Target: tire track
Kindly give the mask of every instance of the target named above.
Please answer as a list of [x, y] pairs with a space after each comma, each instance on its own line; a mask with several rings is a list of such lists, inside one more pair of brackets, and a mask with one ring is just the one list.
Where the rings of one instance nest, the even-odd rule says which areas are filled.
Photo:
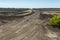
[[[32, 17], [29, 17], [27, 18], [21, 22], [13, 26], [16, 27], [17, 27], [18, 24], [19, 26], [23, 24], [25, 24], [23, 23]], [[11, 31], [11, 33], [5, 35], [8, 35], [13, 33], [20, 27], [16, 28], [15, 29]], [[4, 36], [0, 38], [1, 39], [2, 39], [6, 36]], [[13, 27], [12, 25], [11, 27]]]
[[[40, 13], [38, 11], [34, 11], [35, 13], [32, 14], [28, 16], [24, 16], [24, 18], [21, 20], [20, 19], [17, 19], [18, 20], [12, 21], [11, 23], [5, 25], [2, 25], [2, 27], [5, 27], [5, 28], [1, 28], [4, 29], [5, 31], [2, 32], [4, 35], [3, 36], [0, 36], [0, 40], [48, 40], [48, 37], [45, 35], [48, 32], [47, 29], [43, 26], [45, 21], [43, 20], [38, 19], [40, 18]], [[47, 32], [46, 31], [47, 31]], [[1, 34], [0, 35], [1, 35]]]

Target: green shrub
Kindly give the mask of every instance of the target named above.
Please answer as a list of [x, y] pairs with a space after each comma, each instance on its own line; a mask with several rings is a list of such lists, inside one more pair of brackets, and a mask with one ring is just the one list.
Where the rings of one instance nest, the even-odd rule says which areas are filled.
[[50, 21], [50, 25], [54, 25], [52, 26], [56, 25], [54, 26], [60, 26], [60, 14], [59, 14], [57, 15], [56, 15], [49, 19]]

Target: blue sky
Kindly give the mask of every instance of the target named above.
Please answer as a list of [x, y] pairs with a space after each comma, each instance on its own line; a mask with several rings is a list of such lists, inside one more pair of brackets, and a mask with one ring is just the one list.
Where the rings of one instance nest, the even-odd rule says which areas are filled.
[[0, 7], [9, 8], [60, 8], [60, 0], [0, 0]]

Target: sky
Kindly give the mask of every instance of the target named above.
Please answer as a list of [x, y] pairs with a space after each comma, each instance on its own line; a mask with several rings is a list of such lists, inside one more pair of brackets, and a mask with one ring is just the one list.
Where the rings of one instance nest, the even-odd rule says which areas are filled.
[[60, 8], [60, 0], [0, 0], [0, 8]]

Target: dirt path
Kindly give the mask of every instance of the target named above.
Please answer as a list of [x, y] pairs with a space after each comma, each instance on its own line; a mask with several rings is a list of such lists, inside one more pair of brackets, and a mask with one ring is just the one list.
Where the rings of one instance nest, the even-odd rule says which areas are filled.
[[[52, 38], [54, 36], [54, 37], [58, 37], [56, 35], [53, 34], [49, 34], [50, 33], [50, 31], [48, 31], [46, 32], [46, 30], [47, 28], [44, 28], [43, 23], [44, 23], [44, 20], [40, 20], [39, 18], [40, 18], [40, 13], [38, 11], [34, 11], [34, 13], [28, 16], [25, 16], [24, 18], [21, 19], [20, 18], [18, 20], [15, 20], [9, 23], [7, 23], [8, 24], [2, 25], [0, 26], [0, 40], [56, 40], [56, 39], [53, 39], [53, 38], [52, 39], [48, 37], [51, 37], [51, 35], [52, 35]], [[50, 35], [50, 36], [49, 36]]]

